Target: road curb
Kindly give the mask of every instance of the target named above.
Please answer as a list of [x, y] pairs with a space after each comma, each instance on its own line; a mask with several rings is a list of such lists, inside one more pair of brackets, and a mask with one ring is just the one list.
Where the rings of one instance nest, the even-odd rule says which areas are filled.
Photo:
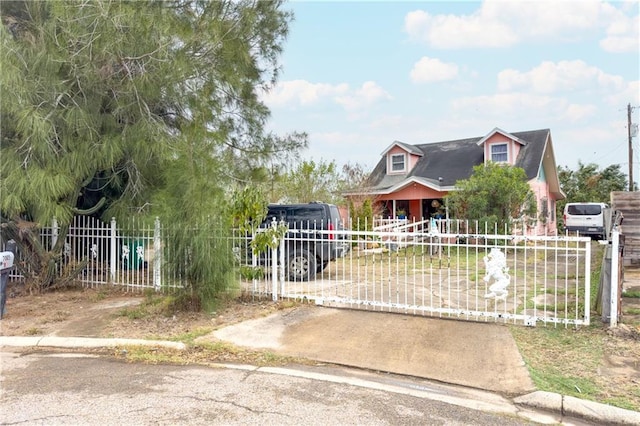
[[640, 425], [640, 412], [619, 408], [604, 404], [549, 392], [537, 391], [532, 393], [518, 397], [513, 400], [515, 404], [549, 411], [562, 413], [563, 416], [579, 418], [599, 424], [618, 425]]
[[112, 338], [94, 338], [72, 337], [44, 336], [0, 336], [0, 347], [8, 346], [17, 347], [50, 347], [73, 348], [89, 348], [110, 347], [133, 346], [161, 347], [179, 350], [186, 350], [186, 345], [181, 342], [175, 342], [155, 340]]
[[[564, 417], [580, 418], [593, 423], [613, 425], [640, 425], [640, 412], [614, 407], [609, 405], [544, 391], [536, 391], [512, 399], [514, 405], [560, 414]], [[186, 350], [186, 345], [181, 342], [175, 342], [155, 340], [112, 338], [93, 338], [46, 336], [0, 336], [0, 347], [47, 347], [70, 348], [90, 348], [136, 346], [161, 347], [178, 350]], [[275, 370], [268, 368], [260, 368], [264, 371]]]

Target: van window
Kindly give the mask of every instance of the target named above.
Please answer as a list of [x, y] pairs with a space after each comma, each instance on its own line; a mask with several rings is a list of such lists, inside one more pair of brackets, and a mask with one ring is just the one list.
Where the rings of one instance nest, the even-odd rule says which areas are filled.
[[601, 214], [601, 206], [596, 204], [569, 204], [566, 212], [570, 215], [586, 215], [593, 216]]
[[337, 227], [341, 227], [343, 226], [341, 217], [338, 208], [334, 205], [330, 205], [331, 217], [337, 222], [333, 224], [339, 226]]
[[289, 219], [295, 221], [303, 221], [320, 222], [323, 218], [323, 211], [322, 207], [318, 208], [301, 207], [293, 209], [289, 212]]

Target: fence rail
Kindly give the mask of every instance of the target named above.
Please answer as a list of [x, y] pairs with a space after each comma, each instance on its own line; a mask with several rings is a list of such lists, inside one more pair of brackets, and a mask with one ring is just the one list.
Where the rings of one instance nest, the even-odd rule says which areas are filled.
[[346, 231], [338, 234], [338, 241], [351, 247], [344, 256], [333, 260], [310, 281], [298, 281], [287, 279], [287, 243], [281, 244], [280, 255], [286, 260], [266, 262], [272, 269], [265, 269], [264, 279], [248, 280], [245, 284], [251, 292], [313, 301], [317, 304], [481, 321], [497, 321], [534, 326], [540, 323], [587, 325], [590, 321], [589, 301], [591, 296], [590, 239], [579, 237], [535, 237], [475, 234], [444, 234], [400, 232], [363, 232]]
[[[591, 271], [590, 238], [566, 236], [536, 236], [477, 233], [441, 232], [453, 229], [474, 229], [459, 223], [433, 222], [412, 227], [406, 222], [399, 228], [388, 222], [383, 230], [365, 231], [309, 229], [297, 234], [289, 233], [279, 243], [279, 247], [261, 255], [254, 255], [249, 244], [252, 236], [236, 233], [225, 242], [235, 257], [239, 283], [244, 290], [255, 295], [306, 300], [325, 305], [479, 321], [496, 321], [533, 326], [537, 324], [586, 325], [590, 323]], [[57, 267], [64, 268], [88, 258], [88, 264], [78, 279], [87, 286], [118, 285], [130, 290], [179, 288], [185, 284], [182, 278], [169, 270], [165, 261], [176, 253], [165, 237], [167, 229], [157, 220], [153, 223], [128, 222], [125, 226], [117, 226], [116, 222], [104, 223], [92, 218], [78, 217], [71, 226], [64, 242], [63, 260]], [[42, 229], [41, 240], [45, 247], [52, 247], [60, 236], [55, 222], [52, 227]], [[305, 267], [314, 269], [300, 280], [292, 270]]]

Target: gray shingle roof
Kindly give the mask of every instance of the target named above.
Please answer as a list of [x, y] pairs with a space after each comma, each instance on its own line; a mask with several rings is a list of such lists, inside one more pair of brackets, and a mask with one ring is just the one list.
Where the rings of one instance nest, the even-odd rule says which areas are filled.
[[[473, 173], [473, 167], [484, 162], [484, 154], [483, 147], [477, 145], [485, 136], [424, 144], [411, 145], [422, 152], [422, 156], [412, 170], [407, 175], [387, 175], [386, 169], [387, 165], [386, 156], [382, 156], [372, 173], [369, 180], [372, 190], [377, 191], [388, 189], [405, 181], [413, 179], [419, 181], [432, 182], [434, 186], [447, 187], [453, 187], [457, 180], [466, 179]], [[524, 169], [528, 179], [532, 179], [537, 176], [542, 160], [547, 140], [550, 134], [548, 129], [509, 133], [527, 143], [520, 149], [515, 165]]]

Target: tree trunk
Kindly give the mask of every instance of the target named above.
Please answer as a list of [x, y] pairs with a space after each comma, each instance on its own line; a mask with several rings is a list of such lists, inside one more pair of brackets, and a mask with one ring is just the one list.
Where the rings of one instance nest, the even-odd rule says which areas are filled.
[[25, 279], [26, 288], [30, 294], [39, 293], [58, 288], [69, 286], [88, 264], [88, 259], [83, 259], [69, 268], [61, 268], [64, 258], [62, 254], [62, 250], [68, 231], [68, 226], [61, 228], [55, 245], [49, 250], [40, 242], [39, 230], [35, 223], [19, 219], [13, 219], [1, 224], [0, 231], [5, 241], [15, 240], [19, 255], [15, 264], [16, 268]]

